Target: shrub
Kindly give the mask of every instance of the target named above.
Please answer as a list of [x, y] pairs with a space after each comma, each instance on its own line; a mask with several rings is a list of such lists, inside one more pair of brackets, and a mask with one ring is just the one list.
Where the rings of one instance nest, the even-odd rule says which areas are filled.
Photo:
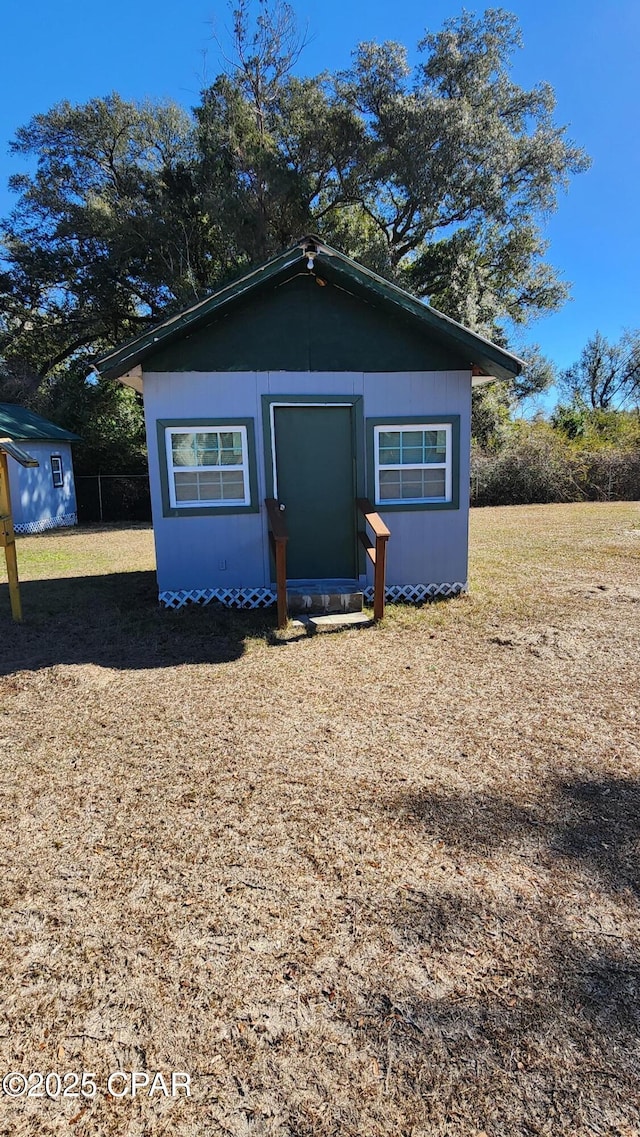
[[569, 444], [546, 424], [521, 424], [515, 429], [507, 442], [497, 454], [492, 455], [476, 450], [472, 455], [472, 503], [478, 505], [504, 505], [574, 501], [580, 494], [575, 482], [575, 471]]
[[587, 423], [584, 433], [567, 432], [565, 420], [554, 427], [545, 422], [515, 423], [503, 447], [495, 454], [476, 445], [472, 447], [471, 476], [471, 502], [475, 505], [506, 505], [596, 500], [635, 500], [640, 498], [640, 447], [632, 421], [626, 421], [615, 428], [611, 422]]

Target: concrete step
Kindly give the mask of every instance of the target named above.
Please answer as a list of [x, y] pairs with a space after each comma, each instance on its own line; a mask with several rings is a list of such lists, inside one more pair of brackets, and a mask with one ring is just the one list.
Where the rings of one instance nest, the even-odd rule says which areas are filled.
[[294, 616], [299, 614], [314, 615], [323, 615], [353, 613], [361, 613], [363, 606], [363, 594], [357, 580], [331, 579], [333, 580], [292, 580], [287, 582], [287, 602], [290, 615]]
[[372, 625], [373, 621], [368, 615], [361, 612], [351, 612], [337, 613], [325, 615], [309, 616], [302, 615], [293, 620], [293, 627], [305, 627], [309, 633], [334, 631], [338, 629], [356, 626], [367, 626]]

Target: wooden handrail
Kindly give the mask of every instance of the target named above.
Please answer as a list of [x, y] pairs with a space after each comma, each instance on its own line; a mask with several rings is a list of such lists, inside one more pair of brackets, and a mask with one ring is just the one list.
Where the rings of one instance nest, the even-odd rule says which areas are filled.
[[273, 544], [276, 564], [276, 584], [278, 629], [283, 629], [288, 621], [287, 593], [286, 548], [288, 540], [288, 535], [284, 511], [276, 499], [269, 498], [265, 500], [269, 529], [269, 534]]
[[388, 539], [391, 536], [390, 531], [379, 515], [374, 509], [368, 498], [360, 498], [356, 500], [358, 508], [363, 515], [366, 522], [370, 525], [375, 537]]
[[373, 507], [369, 500], [365, 498], [358, 498], [356, 504], [363, 516], [366, 524], [371, 528], [375, 539], [375, 545], [371, 545], [366, 532], [359, 532], [359, 538], [374, 566], [374, 620], [378, 621], [384, 617], [385, 601], [386, 549], [390, 531]]
[[285, 511], [280, 506], [276, 499], [270, 498], [265, 499], [270, 528], [275, 540], [284, 541], [288, 541], [288, 535], [285, 517]]

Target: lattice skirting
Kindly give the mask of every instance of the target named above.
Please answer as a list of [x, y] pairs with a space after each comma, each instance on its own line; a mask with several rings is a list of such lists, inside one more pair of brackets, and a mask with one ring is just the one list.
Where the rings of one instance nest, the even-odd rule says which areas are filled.
[[72, 526], [77, 524], [77, 513], [69, 513], [63, 515], [31, 522], [15, 524], [14, 530], [17, 535], [27, 535], [38, 534], [53, 529], [63, 527]]
[[208, 589], [185, 591], [163, 591], [159, 593], [159, 601], [163, 606], [174, 609], [178, 609], [192, 603], [205, 604], [215, 601], [227, 607], [250, 609], [264, 608], [276, 603], [276, 592], [269, 588], [231, 588], [227, 589]]
[[[385, 591], [385, 597], [388, 602], [404, 601], [410, 603], [420, 603], [431, 600], [453, 597], [467, 591], [468, 587], [467, 583], [456, 582], [456, 583], [422, 584], [398, 586], [388, 586]], [[374, 589], [371, 584], [362, 589], [365, 600], [372, 602], [374, 595]]]
[[[228, 607], [251, 609], [264, 608], [276, 603], [276, 589], [266, 588], [229, 589], [207, 589], [184, 591], [163, 591], [159, 593], [159, 601], [163, 606], [173, 609], [179, 609], [190, 604], [207, 604], [214, 601]], [[401, 601], [416, 603], [443, 598], [452, 597], [467, 591], [467, 583], [391, 586], [386, 589], [386, 598], [388, 602]], [[366, 586], [362, 589], [365, 599], [369, 602], [373, 600], [373, 586]]]

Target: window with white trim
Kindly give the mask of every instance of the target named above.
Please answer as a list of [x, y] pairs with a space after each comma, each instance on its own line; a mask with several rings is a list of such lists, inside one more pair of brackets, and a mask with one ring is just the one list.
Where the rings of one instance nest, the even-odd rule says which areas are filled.
[[390, 425], [379, 425], [374, 427], [374, 448], [376, 505], [448, 502], [452, 496], [452, 428], [450, 423], [431, 423], [404, 426]]
[[62, 458], [60, 455], [50, 455], [52, 480], [54, 488], [63, 488], [64, 484], [64, 476]]
[[247, 431], [246, 426], [230, 426], [212, 428], [167, 427], [165, 432], [170, 504], [175, 508], [205, 505], [214, 506], [251, 505]]

